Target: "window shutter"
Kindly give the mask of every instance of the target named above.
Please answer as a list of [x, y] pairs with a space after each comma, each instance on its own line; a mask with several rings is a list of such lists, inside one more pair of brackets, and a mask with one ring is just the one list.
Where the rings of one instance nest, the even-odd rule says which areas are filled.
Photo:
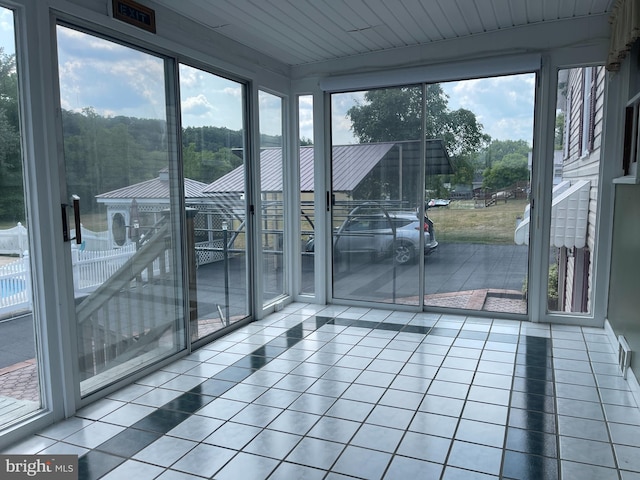
[[594, 150], [595, 146], [595, 125], [596, 105], [597, 83], [597, 67], [592, 67], [591, 72], [591, 86], [589, 94], [590, 96], [589, 123], [588, 128], [588, 149], [590, 152]]
[[585, 90], [586, 86], [586, 68], [583, 68], [582, 70], [580, 90], [580, 101], [579, 105], [581, 105], [579, 114], [580, 114], [578, 125], [578, 149], [577, 156], [581, 157], [583, 153], [584, 131], [584, 111], [586, 98], [586, 94]]

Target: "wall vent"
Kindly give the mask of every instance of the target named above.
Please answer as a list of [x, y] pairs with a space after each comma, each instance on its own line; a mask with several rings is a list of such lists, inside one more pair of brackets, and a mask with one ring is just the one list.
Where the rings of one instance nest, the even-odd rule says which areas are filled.
[[618, 351], [618, 360], [620, 369], [624, 379], [626, 379], [628, 367], [630, 366], [631, 358], [631, 351], [629, 346], [624, 336], [620, 335], [618, 337], [619, 350]]

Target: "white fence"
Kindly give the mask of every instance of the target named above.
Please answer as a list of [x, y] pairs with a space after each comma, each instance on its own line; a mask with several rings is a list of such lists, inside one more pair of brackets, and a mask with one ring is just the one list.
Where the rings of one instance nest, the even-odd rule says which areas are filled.
[[28, 255], [26, 255], [0, 267], [0, 315], [2, 315], [21, 310], [30, 308], [31, 296], [31, 287], [29, 261]]
[[[82, 250], [72, 247], [72, 261], [74, 276], [74, 290], [79, 291], [91, 289], [100, 285], [118, 270], [136, 251], [136, 246], [132, 244], [119, 249], [104, 251], [92, 251]], [[0, 317], [17, 311], [31, 308], [31, 282], [29, 257], [27, 253], [23, 257], [0, 267]]]
[[[109, 249], [106, 232], [92, 232], [83, 228], [83, 245], [79, 248], [74, 244], [71, 251], [75, 292], [90, 290], [96, 288], [113, 275], [136, 251], [136, 244], [129, 244], [117, 249]], [[0, 231], [0, 236], [10, 231], [12, 236], [6, 234], [5, 238], [14, 238], [16, 247], [10, 251], [0, 250], [0, 254], [22, 255], [11, 263], [0, 266], [0, 316], [31, 308], [31, 289], [30, 262], [27, 249], [26, 230], [21, 224], [14, 228]], [[198, 265], [220, 261], [223, 257], [222, 249], [223, 245], [222, 239], [198, 244], [196, 248]], [[18, 241], [24, 233], [24, 248], [18, 252]], [[156, 273], [160, 271], [159, 262], [156, 258], [153, 269]], [[164, 260], [169, 264], [169, 257]]]
[[136, 244], [130, 244], [117, 249], [102, 251], [92, 251], [82, 250], [72, 247], [72, 259], [74, 283], [74, 291], [80, 291], [93, 288], [99, 286], [116, 272], [136, 251]]
[[[0, 230], [0, 255], [17, 255], [21, 256], [29, 250], [27, 230], [19, 221], [16, 227]], [[92, 231], [81, 225], [82, 245], [84, 250], [97, 251], [104, 251], [111, 248], [110, 236], [108, 231], [98, 232]], [[70, 232], [71, 238], [75, 238], [75, 231], [73, 228]]]

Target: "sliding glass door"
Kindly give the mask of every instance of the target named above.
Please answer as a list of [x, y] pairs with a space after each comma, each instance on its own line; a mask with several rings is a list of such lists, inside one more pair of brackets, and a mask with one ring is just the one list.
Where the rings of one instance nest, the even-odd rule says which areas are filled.
[[19, 112], [18, 81], [13, 11], [0, 7], [0, 31], [4, 40], [0, 45], [0, 143], [2, 147], [0, 153], [0, 251], [0, 430], [37, 412], [43, 407], [41, 390], [38, 346], [39, 342], [34, 333], [40, 330], [35, 328], [39, 319], [33, 303], [32, 260], [30, 241], [32, 229], [28, 218], [21, 144], [21, 128]]
[[427, 221], [423, 219], [421, 209], [424, 148], [422, 119], [423, 95], [421, 86], [411, 86], [332, 95], [332, 210], [333, 296], [340, 299], [416, 305], [420, 303], [420, 263], [424, 251], [428, 253], [437, 246], [432, 240]]
[[515, 230], [529, 201], [536, 75], [532, 73], [434, 84], [332, 94], [332, 222], [333, 298], [451, 309], [522, 314], [527, 314], [528, 246], [516, 241]]
[[260, 171], [261, 231], [263, 304], [268, 305], [284, 295], [285, 291], [284, 274], [288, 257], [284, 253], [285, 230], [284, 193], [285, 195], [283, 161], [285, 157], [283, 146], [283, 100], [279, 97], [264, 91], [259, 91], [260, 155]]
[[451, 167], [448, 172], [427, 169], [425, 191], [427, 215], [434, 225], [439, 244], [437, 254], [426, 258], [424, 308], [440, 307], [512, 314], [527, 314], [528, 246], [515, 241], [515, 229], [521, 221], [530, 196], [534, 107], [536, 74], [526, 74], [483, 78], [430, 85], [437, 93], [429, 97], [427, 104], [427, 138], [442, 142]]
[[66, 240], [71, 251], [75, 301], [80, 393], [84, 396], [185, 348], [182, 248], [180, 230], [181, 222], [179, 176], [177, 169], [175, 134], [168, 122], [166, 60], [157, 56], [64, 26], [57, 26], [61, 112], [63, 128], [67, 202], [62, 206]]
[[189, 283], [189, 302], [191, 341], [196, 341], [231, 325], [249, 315], [247, 236], [247, 204], [245, 192], [245, 121], [244, 117], [245, 85], [181, 63], [179, 67], [181, 102], [183, 174], [185, 185], [185, 200], [187, 207], [187, 236], [190, 240], [188, 250], [192, 254]]

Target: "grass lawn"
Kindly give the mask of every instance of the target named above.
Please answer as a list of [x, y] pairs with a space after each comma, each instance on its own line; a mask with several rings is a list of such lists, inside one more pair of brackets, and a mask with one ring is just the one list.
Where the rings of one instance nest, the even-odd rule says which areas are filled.
[[[90, 230], [97, 232], [103, 231], [107, 229], [107, 224], [106, 213], [97, 213], [93, 214], [82, 214], [81, 219], [82, 225]], [[11, 221], [0, 221], [0, 230], [4, 230], [16, 227], [17, 222]], [[75, 228], [72, 209], [68, 211], [69, 219], [69, 228]], [[26, 220], [21, 220], [22, 225], [26, 227]]]
[[[81, 216], [81, 222], [84, 227], [94, 232], [99, 232], [107, 230], [107, 218], [106, 213], [101, 212], [97, 213], [83, 213]], [[73, 223], [73, 216], [70, 210], [70, 216], [69, 220], [70, 224], [70, 228], [75, 228], [75, 225]]]
[[429, 218], [434, 222], [438, 242], [463, 243], [502, 244], [514, 244], [514, 235], [517, 217], [522, 217], [528, 200], [517, 200], [499, 201], [496, 205], [482, 208], [475, 208], [473, 200], [467, 201], [452, 201], [448, 208], [433, 208], [428, 211]]

